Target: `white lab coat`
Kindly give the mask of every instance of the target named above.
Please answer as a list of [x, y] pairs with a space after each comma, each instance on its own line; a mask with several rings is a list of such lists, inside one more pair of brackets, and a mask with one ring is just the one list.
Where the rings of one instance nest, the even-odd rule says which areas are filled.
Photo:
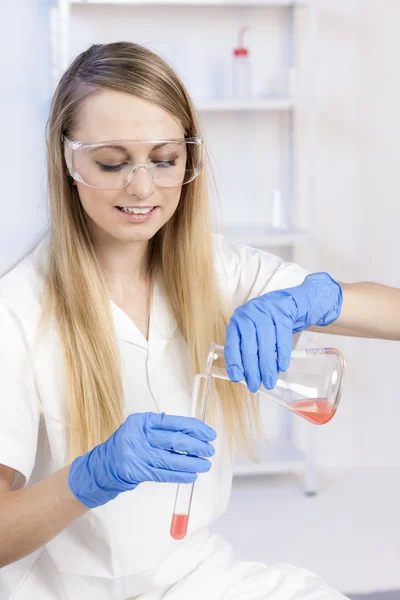
[[[219, 429], [212, 471], [199, 477], [195, 490], [188, 536], [179, 543], [170, 537], [169, 530], [176, 488], [173, 484], [143, 483], [134, 490], [120, 494], [116, 499], [85, 514], [43, 547], [0, 571], [0, 600], [124, 600], [135, 597], [145, 600], [234, 599], [316, 600], [342, 598], [314, 575], [288, 566], [270, 566], [235, 561], [230, 546], [218, 537], [209, 534], [208, 527], [225, 511], [231, 491], [232, 466], [223, 432]], [[46, 238], [32, 254], [0, 280], [0, 341], [2, 345], [0, 367], [0, 462], [17, 470], [20, 474], [14, 483], [15, 488], [35, 483], [68, 464], [66, 449], [67, 431], [62, 422], [67, 417], [61, 348], [55, 328], [42, 340], [33, 359], [32, 352], [41, 306], [40, 294], [46, 267]], [[191, 379], [187, 346], [168, 308], [160, 286], [155, 284], [148, 342], [123, 311], [111, 302], [122, 365], [125, 416], [133, 412], [161, 411], [171, 414], [189, 415], [190, 409]], [[221, 287], [227, 299], [235, 306], [268, 291], [300, 284], [308, 273], [296, 265], [283, 263], [279, 258], [249, 247], [229, 245], [222, 237], [215, 237], [215, 266]], [[39, 412], [39, 397], [45, 415]]]

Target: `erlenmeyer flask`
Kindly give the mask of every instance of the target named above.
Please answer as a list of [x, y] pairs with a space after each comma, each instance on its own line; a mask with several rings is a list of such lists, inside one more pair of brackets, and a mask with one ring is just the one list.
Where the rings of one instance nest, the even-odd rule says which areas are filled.
[[[335, 414], [341, 397], [345, 367], [344, 357], [339, 350], [332, 348], [315, 348], [317, 349], [293, 350], [289, 367], [286, 372], [280, 372], [276, 385], [273, 390], [268, 390], [262, 386], [259, 391], [260, 394], [280, 404], [306, 419], [314, 424], [321, 425], [330, 421]], [[227, 373], [223, 347], [212, 344], [208, 356], [204, 376], [229, 380]], [[245, 384], [244, 379], [241, 383]]]
[[[321, 425], [330, 421], [335, 414], [340, 400], [344, 378], [345, 364], [344, 357], [339, 350], [332, 348], [315, 348], [317, 349], [296, 350], [292, 352], [289, 368], [285, 373], [281, 372], [274, 390], [268, 390], [262, 386], [258, 392], [264, 396], [278, 403], [314, 424]], [[213, 343], [208, 355], [204, 374], [195, 376], [192, 397], [192, 416], [196, 416], [199, 403], [202, 408], [201, 420], [205, 420], [210, 392], [213, 378], [229, 380], [226, 370], [226, 365], [224, 355], [224, 348]], [[173, 538], [177, 540], [183, 539], [187, 532], [194, 484], [178, 484], [170, 532]], [[245, 384], [244, 379], [241, 383]]]

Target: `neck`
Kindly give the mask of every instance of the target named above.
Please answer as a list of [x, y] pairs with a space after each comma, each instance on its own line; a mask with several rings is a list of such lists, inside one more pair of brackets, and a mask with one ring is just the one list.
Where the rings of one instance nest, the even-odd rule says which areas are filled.
[[113, 240], [114, 241], [103, 241], [97, 244], [98, 255], [107, 287], [112, 296], [116, 297], [123, 296], [126, 292], [133, 291], [142, 286], [148, 283], [147, 265], [148, 251], [148, 241], [143, 241], [124, 243]]

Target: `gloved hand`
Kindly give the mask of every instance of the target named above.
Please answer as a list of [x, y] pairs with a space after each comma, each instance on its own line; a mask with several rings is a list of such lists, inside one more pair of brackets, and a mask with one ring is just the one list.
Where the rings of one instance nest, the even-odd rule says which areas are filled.
[[197, 473], [207, 472], [211, 466], [210, 461], [203, 457], [211, 457], [215, 451], [210, 442], [216, 438], [215, 431], [199, 419], [188, 417], [167, 415], [148, 412], [131, 414], [125, 421], [107, 440], [84, 455], [75, 459], [71, 464], [68, 480], [69, 488], [77, 499], [90, 508], [102, 505], [115, 498], [119, 493], [136, 488], [143, 481], [182, 483], [191, 483], [197, 479]]
[[286, 371], [289, 366], [292, 349], [292, 335], [313, 325], [326, 326], [335, 321], [340, 315], [342, 304], [342, 290], [340, 285], [326, 273], [316, 273], [307, 276], [302, 284], [288, 289], [270, 292], [260, 297], [251, 300], [236, 309], [228, 325], [224, 352], [228, 375], [233, 382], [240, 382], [244, 377], [251, 392], [256, 392], [262, 384], [269, 390], [275, 387], [279, 371]]

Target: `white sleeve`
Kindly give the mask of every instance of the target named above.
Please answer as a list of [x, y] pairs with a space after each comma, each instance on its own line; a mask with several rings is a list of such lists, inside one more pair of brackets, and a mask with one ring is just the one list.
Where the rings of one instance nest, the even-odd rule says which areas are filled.
[[225, 298], [234, 309], [250, 299], [260, 296], [268, 292], [298, 285], [302, 283], [309, 272], [296, 264], [292, 263], [286, 263], [280, 258], [262, 250], [229, 242], [224, 236], [216, 235], [214, 239], [215, 257], [215, 267], [220, 288]]
[[23, 326], [19, 318], [5, 302], [0, 301], [0, 341], [1, 345], [0, 364], [0, 463], [15, 469], [24, 476], [27, 481], [31, 475], [35, 462], [40, 415], [39, 404], [36, 398], [33, 370], [30, 360], [30, 354]]

